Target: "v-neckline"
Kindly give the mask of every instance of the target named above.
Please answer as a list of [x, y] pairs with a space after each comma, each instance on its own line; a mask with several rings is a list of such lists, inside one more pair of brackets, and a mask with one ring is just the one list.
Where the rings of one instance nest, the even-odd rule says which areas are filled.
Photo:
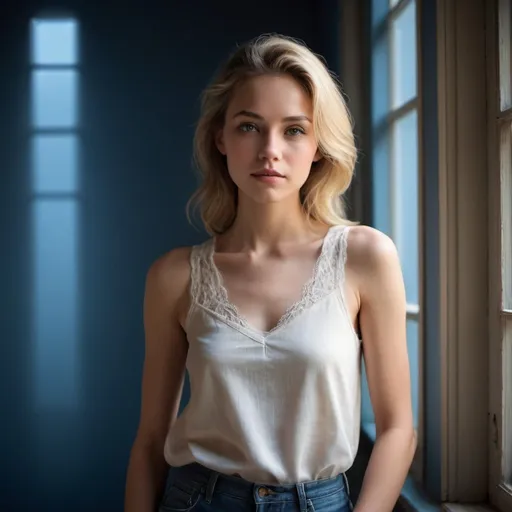
[[330, 226], [323, 238], [319, 254], [314, 264], [312, 274], [303, 285], [299, 299], [291, 304], [285, 311], [274, 326], [270, 330], [264, 331], [255, 327], [249, 322], [245, 316], [241, 314], [236, 305], [230, 300], [228, 291], [225, 285], [222, 273], [215, 262], [216, 246], [216, 237], [212, 237], [210, 241], [207, 256], [208, 265], [215, 278], [215, 288], [213, 291], [224, 308], [230, 310], [232, 314], [243, 328], [253, 333], [263, 340], [285, 326], [296, 316], [295, 311], [300, 312], [309, 301], [310, 294], [313, 287], [317, 281], [320, 267], [327, 254], [328, 242], [336, 226]]

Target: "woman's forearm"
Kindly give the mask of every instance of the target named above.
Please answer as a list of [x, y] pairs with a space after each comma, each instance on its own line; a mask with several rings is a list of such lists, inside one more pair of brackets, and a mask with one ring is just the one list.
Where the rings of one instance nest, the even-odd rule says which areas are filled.
[[135, 445], [132, 450], [128, 467], [126, 483], [124, 512], [155, 512], [158, 507], [158, 503], [164, 488], [168, 470], [168, 466], [160, 450], [149, 447], [140, 447]]
[[396, 428], [391, 428], [381, 433], [377, 438], [365, 474], [360, 494], [353, 512], [391, 512], [397, 501], [411, 465], [416, 447], [416, 438], [413, 431]]

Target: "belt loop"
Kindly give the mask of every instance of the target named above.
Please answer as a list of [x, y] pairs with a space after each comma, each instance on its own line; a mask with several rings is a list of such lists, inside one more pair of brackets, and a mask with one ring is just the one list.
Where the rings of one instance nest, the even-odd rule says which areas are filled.
[[297, 490], [298, 495], [300, 508], [300, 512], [307, 512], [308, 508], [306, 495], [305, 488], [303, 483], [299, 483], [295, 485]]
[[217, 481], [219, 476], [218, 472], [212, 470], [210, 473], [206, 491], [206, 501], [210, 506], [213, 496], [213, 495]]

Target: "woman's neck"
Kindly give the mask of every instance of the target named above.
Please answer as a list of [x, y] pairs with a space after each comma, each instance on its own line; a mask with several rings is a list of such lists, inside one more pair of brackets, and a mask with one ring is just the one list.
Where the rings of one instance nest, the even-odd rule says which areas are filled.
[[293, 203], [287, 202], [263, 203], [239, 203], [235, 221], [226, 233], [222, 235], [221, 245], [236, 251], [269, 252], [289, 243], [299, 243], [311, 241], [312, 237], [322, 236], [327, 228], [309, 220], [305, 214], [299, 200]]

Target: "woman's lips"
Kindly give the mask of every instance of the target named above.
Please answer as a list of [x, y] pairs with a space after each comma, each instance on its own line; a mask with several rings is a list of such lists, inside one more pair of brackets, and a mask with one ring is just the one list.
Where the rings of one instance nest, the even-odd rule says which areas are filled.
[[276, 174], [268, 174], [259, 173], [255, 174], [250, 175], [260, 182], [266, 183], [269, 184], [274, 184], [278, 183], [284, 179], [284, 176]]
[[254, 175], [252, 176], [258, 176], [256, 177], [262, 176], [266, 176], [285, 177], [280, 173], [274, 169], [267, 168], [252, 174]]

